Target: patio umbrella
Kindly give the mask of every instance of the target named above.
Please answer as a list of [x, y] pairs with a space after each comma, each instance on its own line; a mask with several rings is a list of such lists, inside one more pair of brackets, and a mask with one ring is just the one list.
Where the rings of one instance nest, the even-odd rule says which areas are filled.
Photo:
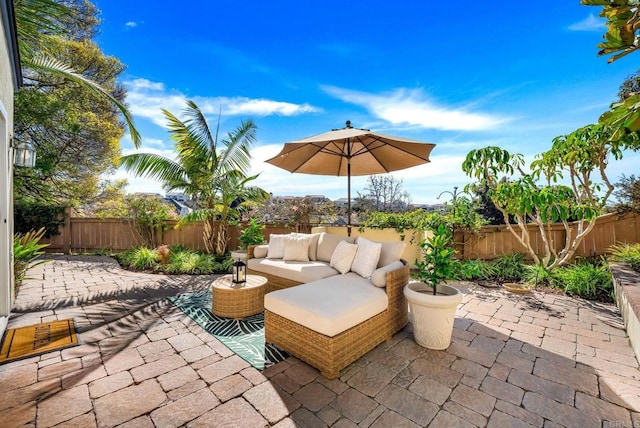
[[367, 129], [352, 128], [350, 121], [346, 121], [346, 127], [285, 144], [280, 153], [266, 162], [294, 173], [324, 175], [347, 176], [347, 226], [350, 235], [351, 217], [351, 176], [372, 175], [404, 169], [429, 162], [429, 154], [436, 145], [408, 139], [374, 133]]

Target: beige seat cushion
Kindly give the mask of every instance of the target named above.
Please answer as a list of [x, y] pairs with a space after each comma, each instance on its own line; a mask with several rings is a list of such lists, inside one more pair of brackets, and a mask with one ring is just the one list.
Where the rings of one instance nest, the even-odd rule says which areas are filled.
[[324, 335], [332, 337], [384, 311], [388, 305], [388, 297], [383, 289], [372, 286], [371, 282], [354, 273], [348, 273], [302, 285], [272, 292], [265, 295], [264, 304], [266, 309], [270, 311]]
[[341, 241], [345, 241], [349, 243], [355, 243], [355, 237], [348, 237], [346, 236], [329, 234], [325, 232], [322, 232], [318, 240], [317, 255], [317, 260], [319, 261], [330, 262], [333, 252], [337, 246]]
[[314, 281], [339, 274], [338, 271], [330, 267], [327, 263], [315, 261], [303, 262], [296, 262], [284, 261], [280, 259], [253, 258], [248, 260], [248, 268], [254, 271], [262, 272], [273, 275], [293, 280], [298, 282], [305, 283]]

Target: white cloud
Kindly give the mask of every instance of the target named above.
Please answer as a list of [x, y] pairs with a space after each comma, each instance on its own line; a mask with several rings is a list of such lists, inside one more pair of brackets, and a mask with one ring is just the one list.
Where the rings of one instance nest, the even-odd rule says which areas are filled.
[[[177, 115], [185, 108], [185, 101], [188, 97], [179, 91], [166, 88], [164, 84], [143, 79], [133, 79], [123, 83], [127, 89], [127, 101], [134, 116], [144, 117], [161, 126], [165, 126], [166, 119], [160, 110], [164, 108]], [[296, 104], [288, 102], [265, 99], [253, 99], [245, 97], [209, 97], [196, 96], [190, 97], [200, 108], [204, 114], [216, 114], [220, 111], [223, 116], [240, 115], [271, 116], [269, 115], [292, 116], [318, 112], [322, 109], [306, 104]]]
[[568, 28], [571, 31], [601, 31], [606, 28], [604, 20], [597, 17], [591, 13], [588, 17], [583, 20], [573, 24], [569, 25]]
[[372, 115], [396, 125], [410, 125], [439, 130], [460, 130], [467, 131], [492, 129], [509, 120], [509, 118], [480, 113], [475, 113], [462, 108], [455, 108], [438, 105], [433, 101], [428, 99], [423, 90], [419, 89], [408, 89], [400, 88], [388, 93], [373, 94], [329, 86], [323, 86], [323, 90], [330, 95], [343, 101], [364, 107]]
[[138, 26], [138, 23], [133, 21], [129, 21], [125, 23], [125, 27], [130, 28], [134, 28]]

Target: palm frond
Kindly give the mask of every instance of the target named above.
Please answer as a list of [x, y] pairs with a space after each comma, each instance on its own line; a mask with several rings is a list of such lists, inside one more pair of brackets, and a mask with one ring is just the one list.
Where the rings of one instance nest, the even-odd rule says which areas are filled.
[[40, 54], [33, 57], [26, 56], [22, 58], [22, 62], [28, 67], [34, 70], [59, 76], [65, 78], [91, 90], [99, 95], [107, 97], [120, 111], [123, 115], [127, 124], [133, 142], [136, 148], [140, 146], [141, 136], [134, 124], [133, 117], [124, 104], [119, 101], [107, 90], [97, 83], [77, 72], [71, 67], [53, 58]]
[[119, 159], [119, 166], [123, 167], [128, 171], [132, 171], [138, 176], [157, 179], [169, 184], [185, 181], [186, 174], [184, 169], [181, 164], [172, 160], [156, 154], [148, 153], [135, 153], [130, 155], [124, 156]]
[[223, 142], [225, 148], [221, 156], [220, 163], [226, 170], [233, 169], [239, 170], [245, 173], [250, 169], [250, 163], [251, 159], [250, 150], [251, 146], [255, 143], [255, 136], [257, 131], [257, 127], [251, 119], [242, 122], [233, 132], [228, 134], [228, 139]]
[[184, 165], [186, 170], [192, 170], [193, 168], [208, 162], [209, 152], [208, 144], [199, 140], [188, 123], [183, 121], [164, 108], [162, 111], [167, 120], [167, 125], [172, 139], [175, 143], [175, 147], [179, 157]]
[[195, 222], [204, 221], [216, 217], [219, 213], [219, 211], [215, 209], [197, 209], [188, 214], [180, 219], [180, 220], [176, 225], [176, 227], [180, 227], [181, 225]]
[[192, 136], [196, 138], [201, 144], [206, 144], [208, 147], [208, 151], [212, 152], [216, 155], [216, 142], [212, 136], [207, 120], [199, 107], [191, 100], [187, 100], [187, 107], [184, 111], [187, 118], [188, 126]]
[[72, 15], [72, 10], [64, 4], [53, 0], [14, 0], [16, 27], [19, 43], [20, 53], [22, 57], [33, 57], [35, 52], [48, 48], [50, 36], [64, 34], [66, 30], [61, 23], [63, 17]]

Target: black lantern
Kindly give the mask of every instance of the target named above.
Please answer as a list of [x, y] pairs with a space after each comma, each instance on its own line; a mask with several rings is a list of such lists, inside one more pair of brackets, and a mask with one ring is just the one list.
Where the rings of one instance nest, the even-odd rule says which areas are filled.
[[244, 284], [246, 281], [246, 264], [239, 258], [233, 265], [233, 269], [232, 282], [236, 284]]

